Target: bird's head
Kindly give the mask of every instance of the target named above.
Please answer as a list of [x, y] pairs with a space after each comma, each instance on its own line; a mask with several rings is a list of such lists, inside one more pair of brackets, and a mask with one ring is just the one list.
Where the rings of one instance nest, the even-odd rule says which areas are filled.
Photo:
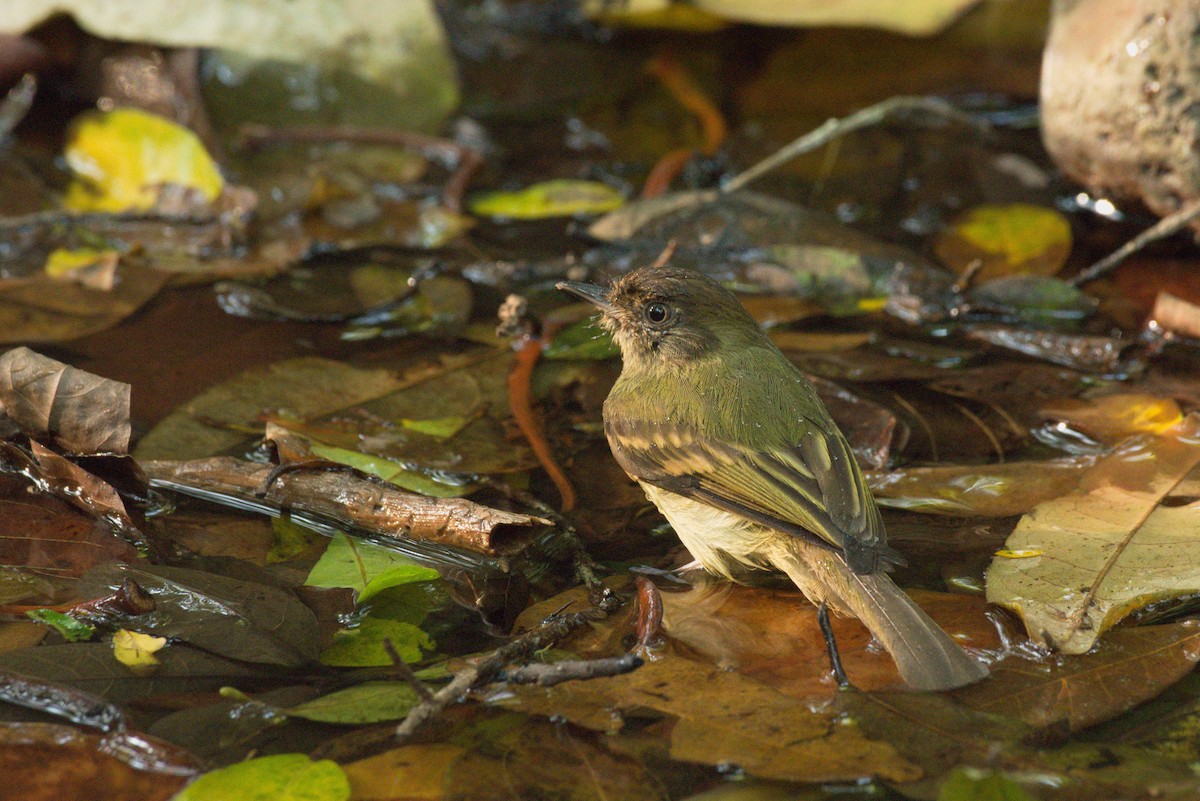
[[560, 282], [556, 286], [594, 305], [602, 312], [601, 325], [611, 333], [628, 366], [668, 365], [683, 366], [715, 353], [722, 347], [736, 347], [762, 338], [756, 324], [734, 294], [711, 279], [694, 271], [669, 265], [656, 264], [637, 269], [619, 278], [608, 288], [576, 282]]

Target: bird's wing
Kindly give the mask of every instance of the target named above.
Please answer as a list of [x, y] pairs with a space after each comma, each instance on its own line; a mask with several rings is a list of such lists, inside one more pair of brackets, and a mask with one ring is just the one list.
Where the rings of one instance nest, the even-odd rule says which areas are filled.
[[860, 573], [874, 572], [881, 562], [898, 563], [899, 555], [886, 546], [880, 515], [845, 439], [835, 429], [831, 431], [819, 421], [811, 421], [792, 446], [774, 449], [751, 449], [673, 426], [668, 430], [639, 421], [608, 421], [605, 428], [616, 459], [630, 476], [666, 490], [733, 512], [766, 526], [843, 552], [851, 568]]

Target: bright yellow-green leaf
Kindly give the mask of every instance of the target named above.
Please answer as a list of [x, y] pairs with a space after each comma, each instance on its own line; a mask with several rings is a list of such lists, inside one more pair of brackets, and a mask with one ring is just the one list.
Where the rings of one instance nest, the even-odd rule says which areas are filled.
[[153, 674], [161, 663], [155, 654], [167, 644], [166, 638], [153, 636], [123, 629], [119, 629], [114, 635], [112, 641], [114, 657], [138, 676], [147, 676]]
[[621, 193], [604, 183], [569, 179], [560, 179], [539, 183], [518, 191], [510, 192], [492, 192], [479, 195], [471, 201], [470, 208], [473, 213], [485, 216], [518, 219], [537, 219], [554, 217], [605, 213], [617, 208], [625, 201]]
[[321, 653], [320, 660], [323, 664], [339, 667], [376, 667], [393, 665], [392, 660], [384, 644], [384, 640], [389, 640], [402, 660], [406, 662], [416, 662], [423, 658], [423, 651], [432, 651], [435, 646], [429, 635], [413, 624], [400, 621], [382, 619], [366, 616], [356, 628], [340, 632], [330, 646]]
[[416, 564], [413, 560], [393, 550], [368, 542], [350, 538], [341, 531], [334, 535], [321, 559], [314, 566], [305, 582], [306, 586], [323, 587], [346, 587], [358, 590], [360, 602], [387, 588], [420, 581], [436, 580], [440, 576], [436, 570]]
[[148, 211], [156, 207], [163, 185], [193, 189], [204, 201], [213, 202], [225, 186], [217, 167], [196, 135], [188, 129], [164, 118], [131, 107], [104, 112], [88, 112], [75, 119], [71, 127], [64, 157], [76, 177], [65, 194], [64, 205], [69, 209], [82, 212]]
[[442, 439], [448, 439], [456, 434], [470, 422], [469, 418], [457, 416], [439, 418], [421, 419], [401, 419], [400, 423], [406, 429]]
[[95, 289], [107, 290], [112, 288], [115, 278], [115, 271], [120, 256], [116, 250], [83, 247], [74, 249], [57, 248], [48, 255], [43, 270], [49, 277], [61, 280], [73, 280]]
[[976, 276], [978, 282], [1009, 275], [1028, 274], [1049, 276], [1059, 272], [1070, 252], [1072, 237], [1070, 225], [1063, 215], [1052, 209], [1026, 204], [981, 205], [966, 213], [935, 239], [934, 249], [940, 259], [955, 272], [961, 273], [978, 261], [984, 266]]
[[347, 801], [350, 797], [350, 784], [342, 768], [330, 760], [312, 761], [306, 754], [282, 754], [247, 760], [203, 775], [184, 788], [172, 801]]

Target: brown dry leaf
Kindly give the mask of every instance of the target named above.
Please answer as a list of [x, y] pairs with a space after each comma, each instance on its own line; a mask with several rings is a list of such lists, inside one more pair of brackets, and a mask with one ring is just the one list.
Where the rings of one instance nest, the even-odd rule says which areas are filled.
[[344, 769], [351, 786], [351, 798], [356, 801], [439, 801], [446, 796], [445, 778], [450, 766], [466, 753], [466, 748], [446, 742], [403, 746], [345, 765]]
[[1189, 673], [1200, 659], [1200, 624], [1193, 620], [1169, 625], [1114, 629], [1101, 641], [1096, 651], [1085, 656], [1065, 656], [1052, 661], [1015, 652], [991, 668], [990, 680], [954, 692], [955, 699], [975, 709], [1018, 718], [1037, 728], [1064, 723], [1072, 733], [1112, 718], [1153, 697]]
[[1200, 462], [1200, 415], [1193, 414], [1164, 436], [1133, 438], [1098, 463], [1084, 478], [1076, 492], [1042, 504], [1023, 518], [1006, 543], [1007, 556], [996, 556], [987, 573], [987, 600], [1009, 607], [1022, 616], [1031, 637], [1069, 654], [1086, 653], [1104, 631], [1128, 614], [1150, 603], [1200, 592], [1200, 501], [1188, 496], [1177, 497], [1178, 505], [1162, 505], [1164, 498], [1177, 489]]
[[0, 484], [0, 565], [24, 567], [34, 572], [54, 577], [78, 577], [95, 565], [112, 561], [135, 561], [139, 557], [136, 548], [114, 533], [112, 525], [100, 519], [84, 516], [63, 501], [44, 494], [30, 495], [27, 491], [28, 483], [22, 478], [3, 477]]
[[1122, 392], [1091, 399], [1058, 399], [1042, 406], [1038, 413], [1043, 417], [1063, 422], [1107, 445], [1115, 445], [1128, 437], [1140, 434], [1162, 435], [1182, 423], [1183, 413], [1173, 398], [1137, 393]]
[[[814, 606], [793, 588], [775, 590], [712, 582], [684, 592], [663, 592], [663, 627], [668, 636], [721, 667], [730, 668], [788, 695], [806, 699], [834, 696], [838, 690], [830, 674], [827, 654]], [[932, 618], [964, 646], [979, 648], [997, 648], [1001, 642], [994, 623], [985, 615], [986, 605], [981, 598], [917, 590], [911, 595]], [[871, 646], [871, 634], [859, 621], [848, 617], [834, 617], [831, 621], [846, 672], [856, 687], [867, 690], [904, 686], [888, 653]]]
[[173, 796], [190, 777], [200, 771], [198, 763], [178, 749], [134, 732], [120, 732], [101, 736], [83, 733], [70, 726], [33, 723], [0, 724], [0, 773], [4, 778], [0, 798], [27, 801], [59, 801], [79, 798], [112, 799], [137, 799], [141, 801], [165, 801]]
[[1052, 276], [1060, 270], [1070, 252], [1072, 241], [1070, 224], [1060, 213], [1052, 209], [1017, 203], [1004, 205], [984, 205], [971, 209], [935, 237], [933, 247], [939, 259], [954, 272], [962, 274], [976, 262], [983, 263], [974, 280], [981, 282], [1012, 275], [1031, 275]]
[[[872, 776], [898, 782], [916, 779], [921, 771], [901, 757], [886, 743], [866, 739], [856, 726], [839, 723], [831, 714], [811, 711], [809, 705], [744, 676], [672, 654], [647, 663], [630, 674], [542, 688], [526, 686], [510, 687], [490, 699], [495, 703], [535, 714], [564, 717], [583, 726], [609, 731], [621, 728], [623, 716], [647, 709], [679, 718], [671, 737], [671, 756], [675, 759], [709, 765], [736, 764], [755, 777], [809, 782], [851, 780]], [[698, 688], [703, 688], [703, 703], [697, 703]]]
[[1073, 491], [1096, 460], [1094, 456], [1077, 456], [1039, 462], [1015, 462], [987, 465], [957, 465], [933, 467], [903, 467], [892, 470], [867, 473], [868, 485], [880, 505], [923, 513], [959, 516], [1005, 517], [1027, 513], [1040, 503], [1054, 499]]
[[130, 437], [130, 385], [93, 375], [21, 347], [0, 355], [0, 409], [29, 436], [50, 438], [66, 451], [82, 454], [105, 453], [126, 453]]

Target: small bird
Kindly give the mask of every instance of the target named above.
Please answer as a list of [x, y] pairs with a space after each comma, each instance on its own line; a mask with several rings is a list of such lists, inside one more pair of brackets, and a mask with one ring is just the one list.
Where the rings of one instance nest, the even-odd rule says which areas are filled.
[[901, 557], [887, 545], [880, 513], [847, 442], [806, 379], [761, 330], [733, 293], [698, 272], [656, 263], [625, 274], [609, 288], [563, 281], [556, 286], [596, 306], [623, 356], [623, 369], [603, 407], [605, 432], [616, 460], [664, 515], [695, 560], [710, 573], [733, 580], [747, 568], [782, 570], [815, 605], [858, 617], [891, 654], [903, 679], [915, 689], [945, 690], [985, 678], [988, 669], [962, 649], [897, 586], [885, 571]]

